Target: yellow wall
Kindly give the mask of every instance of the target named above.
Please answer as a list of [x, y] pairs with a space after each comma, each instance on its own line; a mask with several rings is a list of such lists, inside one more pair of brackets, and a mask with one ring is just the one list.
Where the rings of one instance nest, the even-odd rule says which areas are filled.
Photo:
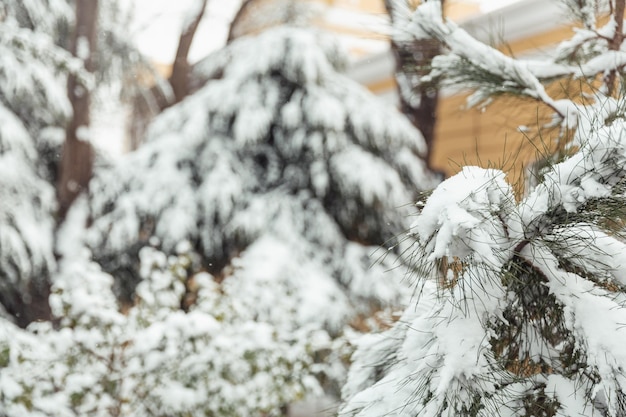
[[[538, 151], [545, 153], [554, 148], [558, 131], [542, 129], [541, 135], [537, 134], [540, 127], [550, 121], [552, 111], [544, 105], [530, 100], [508, 97], [495, 98], [491, 104], [482, 110], [477, 108], [467, 109], [466, 102], [467, 94], [441, 98], [439, 103], [437, 124], [435, 130], [435, 141], [432, 151], [432, 166], [450, 176], [456, 173], [466, 164], [501, 168], [508, 172], [512, 180], [517, 180], [523, 171], [523, 166], [535, 160]], [[504, 52], [517, 54], [554, 44], [572, 35], [572, 28], [568, 25], [524, 39], [513, 42], [501, 48]], [[548, 90], [555, 97], [563, 97], [578, 88], [563, 80], [552, 85]], [[369, 89], [375, 93], [381, 93], [395, 89], [395, 82], [391, 77], [368, 85]], [[520, 125], [530, 128], [523, 132], [519, 130]]]
[[[466, 94], [441, 99], [439, 106], [432, 159], [433, 165], [449, 174], [453, 174], [459, 171], [461, 166], [468, 164], [501, 168], [508, 172], [512, 180], [518, 180], [523, 173], [524, 166], [538, 158], [541, 154], [545, 155], [553, 151], [557, 145], [558, 128], [550, 129], [543, 128], [551, 119], [553, 111], [543, 104], [531, 100], [507, 96], [496, 98], [484, 109], [466, 109]], [[500, 49], [513, 55], [558, 43], [572, 35], [572, 27], [563, 26], [510, 44]], [[556, 98], [575, 97], [580, 95], [581, 84], [567, 80], [560, 80], [547, 87], [548, 94]], [[527, 128], [520, 132], [520, 125]]]
[[[434, 146], [432, 150], [432, 166], [450, 175], [459, 171], [463, 165], [476, 165], [502, 169], [509, 173], [513, 181], [518, 181], [525, 165], [536, 159], [537, 153], [549, 154], [556, 144], [558, 130], [541, 128], [551, 120], [552, 111], [544, 105], [531, 100], [505, 96], [496, 99], [485, 109], [476, 108], [466, 109], [466, 94], [442, 99], [439, 104]], [[562, 86], [557, 84], [549, 90], [556, 95], [562, 91]], [[525, 126], [524, 130], [520, 131], [520, 126]]]

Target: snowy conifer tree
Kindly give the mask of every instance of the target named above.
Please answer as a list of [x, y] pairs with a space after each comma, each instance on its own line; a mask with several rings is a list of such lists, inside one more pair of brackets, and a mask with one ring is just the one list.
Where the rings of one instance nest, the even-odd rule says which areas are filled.
[[[47, 302], [50, 273], [55, 269], [54, 250], [54, 233], [58, 206], [55, 194], [59, 158], [65, 135], [65, 126], [72, 116], [72, 109], [67, 94], [67, 74], [74, 74], [83, 86], [94, 88], [94, 77], [84, 71], [83, 63], [66, 50], [74, 25], [74, 15], [71, 4], [66, 0], [46, 0], [30, 1], [0, 0], [0, 117], [2, 121], [0, 131], [0, 274], [0, 311], [7, 313], [22, 326], [37, 318], [50, 318]], [[107, 2], [101, 15], [103, 26], [97, 76], [100, 87], [120, 77], [121, 71], [141, 61], [133, 47], [126, 41], [117, 21], [121, 13], [115, 2]]]
[[[563, 132], [575, 132], [566, 156], [541, 172], [538, 185], [518, 201], [501, 170], [470, 167], [439, 185], [427, 200], [412, 227], [416, 297], [399, 322], [389, 331], [361, 339], [343, 394], [345, 401], [340, 416], [626, 416], [625, 344], [626, 340], [626, 242], [624, 234], [626, 163], [626, 124], [620, 70], [626, 62], [622, 44], [623, 0], [612, 5], [613, 15], [606, 27], [596, 28], [596, 1], [568, 1], [582, 16], [585, 27], [558, 49], [555, 62], [531, 62], [512, 59], [473, 39], [453, 23], [441, 19], [439, 2], [428, 2], [419, 7], [404, 30], [414, 36], [433, 35], [449, 48], [450, 54], [434, 59], [432, 77], [451, 77], [452, 81], [474, 88], [479, 101], [504, 91], [536, 99], [552, 108]], [[601, 69], [604, 74], [602, 86], [594, 91], [593, 102], [583, 106], [568, 100], [554, 100], [545, 92], [541, 81], [560, 76], [593, 79]]]
[[0, 286], [0, 304], [23, 325], [36, 318], [47, 318], [47, 276], [54, 267], [53, 245], [54, 215], [56, 208], [54, 188], [48, 181], [50, 177], [47, 155], [54, 143], [63, 137], [62, 127], [71, 113], [65, 90], [65, 75], [68, 70], [79, 73], [80, 67], [66, 51], [58, 45], [63, 32], [67, 30], [71, 10], [65, 1], [50, 1], [47, 8], [42, 8], [37, 2], [0, 1], [0, 56], [0, 172]]
[[[336, 284], [345, 285], [364, 297], [376, 294], [376, 290], [360, 280], [367, 275], [370, 261], [363, 258], [376, 245], [383, 244], [406, 228], [404, 215], [412, 210], [403, 206], [424, 187], [433, 183], [419, 157], [423, 145], [420, 135], [392, 109], [386, 109], [360, 87], [337, 73], [334, 65], [342, 65], [335, 50], [325, 43], [321, 49], [310, 33], [291, 30], [278, 30], [238, 42], [207, 59], [200, 69], [211, 81], [191, 98], [159, 117], [149, 131], [147, 147], [96, 178], [90, 200], [92, 219], [90, 232], [98, 260], [110, 271], [132, 268], [136, 259], [123, 260], [119, 255], [148, 244], [156, 236], [165, 252], [171, 252], [179, 241], [189, 240], [202, 256], [204, 268], [215, 274], [229, 274], [227, 266], [246, 249], [252, 250], [256, 242], [268, 239], [286, 244], [310, 262], [321, 262]], [[393, 290], [389, 287], [379, 293], [389, 301], [394, 299]], [[251, 54], [258, 49], [264, 54]]]
[[279, 28], [252, 38], [239, 39], [195, 67], [199, 77], [210, 80], [198, 92], [159, 116], [149, 130], [145, 146], [109, 170], [102, 171], [91, 185], [89, 243], [97, 261], [117, 279], [117, 292], [129, 304], [139, 279], [137, 253], [143, 246], [156, 245], [166, 253], [173, 253], [179, 241], [189, 241], [199, 256], [195, 269], [209, 271], [220, 283], [224, 297], [243, 307], [257, 320], [283, 329], [308, 329], [308, 338], [322, 328], [331, 338], [342, 333], [345, 325], [382, 307], [402, 302], [407, 293], [401, 282], [405, 271], [397, 261], [398, 251], [390, 251], [383, 264], [372, 265], [380, 255], [370, 256], [381, 244], [396, 245], [394, 237], [407, 230], [411, 202], [421, 189], [435, 184], [418, 155], [424, 150], [421, 135], [394, 109], [387, 109], [359, 85], [338, 73], [344, 63], [332, 41], [302, 30]]

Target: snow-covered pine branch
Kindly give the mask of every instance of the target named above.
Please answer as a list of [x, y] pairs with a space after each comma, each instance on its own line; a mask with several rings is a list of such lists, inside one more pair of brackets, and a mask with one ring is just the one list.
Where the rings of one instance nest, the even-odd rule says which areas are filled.
[[626, 318], [624, 275], [626, 271], [626, 245], [622, 231], [623, 221], [626, 153], [625, 123], [623, 117], [606, 126], [601, 122], [578, 126], [579, 152], [553, 167], [530, 195], [517, 204], [501, 172], [470, 167], [438, 186], [414, 223], [416, 261], [422, 276], [417, 288], [421, 294], [392, 331], [367, 338], [355, 355], [344, 397], [347, 401], [341, 416], [387, 416], [527, 416], [544, 409], [547, 416], [596, 415], [619, 417], [625, 413], [626, 383], [621, 372], [626, 363], [621, 347], [626, 341], [626, 334], [622, 324]]
[[598, 15], [603, 12], [608, 12], [612, 0], [561, 0], [562, 4], [566, 7], [568, 11], [578, 22], [582, 23], [584, 30], [595, 30], [597, 25]]
[[[626, 381], [622, 376], [626, 361], [621, 348], [626, 341], [626, 288], [623, 283], [626, 270], [624, 222], [626, 218], [626, 117], [623, 97], [613, 98], [598, 92], [591, 104], [575, 106], [578, 121], [567, 157], [541, 171], [538, 185], [517, 202], [502, 172], [470, 167], [439, 185], [428, 199], [413, 225], [416, 298], [398, 323], [389, 331], [363, 338], [357, 350], [343, 394], [345, 403], [340, 415], [365, 417], [384, 416], [571, 416], [575, 415], [615, 417], [626, 415]], [[516, 87], [531, 86], [541, 78], [524, 64], [482, 47], [447, 23], [439, 22], [431, 33], [440, 33], [458, 59], [462, 57], [505, 78], [504, 67], [517, 72], [509, 78]], [[586, 63], [604, 59], [613, 52], [605, 50]], [[520, 65], [530, 83], [518, 78]], [[480, 51], [474, 58], [468, 51]], [[420, 21], [425, 28], [433, 24]]]
[[[419, 6], [404, 26], [396, 28], [396, 32], [419, 39], [429, 37], [436, 39], [448, 48], [449, 53], [437, 57], [433, 60], [430, 74], [424, 77], [425, 82], [437, 81], [444, 86], [473, 91], [467, 103], [474, 105], [488, 102], [490, 98], [500, 94], [510, 94], [529, 98], [542, 102], [553, 110], [565, 127], [573, 128], [577, 122], [578, 110], [571, 100], [564, 99], [558, 100], [551, 97], [544, 88], [545, 83], [561, 78], [569, 77], [591, 81], [599, 74], [620, 70], [626, 63], [626, 52], [618, 48], [612, 48], [611, 43], [615, 34], [615, 19], [610, 20], [603, 28], [595, 29], [595, 22], [593, 27], [578, 30], [572, 39], [564, 42], [559, 47], [553, 61], [521, 60], [512, 58], [472, 37], [452, 21], [443, 19], [440, 1], [429, 1]], [[596, 20], [604, 9], [595, 6], [586, 12], [592, 13]], [[605, 89], [601, 86], [598, 90], [600, 95]]]

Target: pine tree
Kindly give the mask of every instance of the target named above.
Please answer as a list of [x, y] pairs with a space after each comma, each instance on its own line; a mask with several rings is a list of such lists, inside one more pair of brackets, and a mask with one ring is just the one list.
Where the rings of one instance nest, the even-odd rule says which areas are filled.
[[[450, 52], [434, 59], [431, 77], [473, 88], [475, 103], [506, 92], [539, 101], [553, 109], [563, 135], [573, 136], [564, 154], [540, 172], [537, 185], [519, 198], [500, 170], [470, 167], [439, 185], [425, 202], [411, 229], [416, 297], [399, 322], [389, 331], [361, 339], [343, 394], [345, 401], [340, 416], [622, 416], [626, 414], [626, 392], [624, 344], [626, 249], [624, 232], [626, 139], [620, 68], [626, 63], [626, 55], [621, 50], [624, 1], [613, 4], [611, 21], [604, 27], [595, 28], [599, 11], [595, 2], [568, 2], [586, 25], [571, 40], [560, 45], [554, 62], [531, 62], [512, 59], [475, 40], [451, 22], [442, 20], [437, 2], [422, 4], [404, 29], [418, 36], [425, 34], [438, 38]], [[585, 106], [568, 99], [555, 100], [546, 93], [542, 82], [564, 75], [585, 81], [594, 79], [600, 70], [606, 75]]]
[[62, 127], [72, 112], [64, 89], [65, 76], [69, 70], [81, 76], [80, 65], [59, 45], [71, 22], [71, 10], [64, 1], [50, 1], [46, 10], [34, 2], [0, 1], [2, 16], [0, 20], [0, 46], [2, 58], [0, 62], [0, 116], [2, 120], [0, 132], [0, 241], [0, 305], [22, 326], [37, 318], [48, 318], [47, 297], [47, 276], [55, 268], [53, 233], [55, 222], [56, 201], [54, 188], [49, 181], [54, 174], [52, 167], [54, 150], [63, 137]]
[[[431, 187], [435, 180], [422, 163], [423, 141], [419, 133], [394, 109], [387, 109], [368, 92], [338, 72], [345, 63], [334, 43], [316, 33], [281, 27], [252, 38], [241, 38], [195, 67], [196, 76], [208, 81], [205, 86], [155, 119], [143, 147], [112, 166], [100, 167], [88, 194], [72, 207], [57, 239], [58, 267], [52, 278], [50, 305], [54, 321], [32, 323], [25, 331], [5, 322], [0, 337], [0, 408], [10, 415], [125, 416], [171, 415], [252, 416], [284, 415], [284, 406], [308, 395], [337, 394], [346, 374], [345, 361], [350, 352], [349, 337], [356, 332], [383, 325], [395, 307], [408, 299], [407, 287], [401, 281], [407, 272], [396, 236], [409, 228], [410, 203], [423, 187]], [[392, 247], [382, 263], [371, 266], [380, 255], [371, 256], [381, 243]]]
[[[255, 37], [238, 40], [195, 66], [196, 76], [209, 80], [205, 87], [158, 117], [149, 130], [145, 145], [116, 166], [101, 172], [93, 182], [89, 200], [91, 223], [87, 232], [94, 259], [116, 278], [116, 293], [128, 304], [132, 304], [135, 285], [139, 282], [137, 254], [142, 247], [155, 245], [166, 253], [174, 253], [179, 242], [188, 241], [198, 255], [196, 269], [208, 271], [222, 286], [223, 293], [259, 320], [281, 328], [322, 330], [332, 341], [351, 322], [367, 317], [382, 307], [401, 303], [407, 295], [398, 248], [389, 252], [383, 264], [372, 267], [378, 245], [397, 246], [394, 237], [407, 230], [412, 198], [436, 181], [419, 158], [424, 149], [421, 135], [394, 109], [387, 109], [359, 85], [338, 73], [344, 62], [334, 43], [316, 34], [289, 28], [279, 28]], [[393, 269], [384, 279], [380, 279], [383, 269]]]
[[120, 29], [123, 14], [115, 2], [106, 2], [101, 9], [101, 24], [94, 74], [86, 73], [83, 62], [68, 52], [69, 43], [75, 26], [75, 16], [71, 4], [65, 0], [26, 1], [2, 0], [0, 4], [0, 48], [3, 56], [0, 62], [0, 110], [2, 121], [0, 133], [0, 201], [0, 311], [23, 327], [35, 319], [50, 319], [50, 311], [47, 300], [51, 274], [56, 270], [54, 233], [58, 222], [59, 206], [56, 193], [60, 156], [65, 138], [65, 127], [74, 116], [67, 89], [68, 75], [84, 88], [97, 92], [99, 88], [121, 81], [122, 73], [130, 67], [140, 69], [144, 61]]
[[[171, 252], [179, 241], [189, 240], [202, 256], [204, 267], [215, 275], [223, 274], [233, 259], [263, 237], [301, 245], [311, 259], [324, 260], [333, 276], [342, 277], [347, 286], [354, 278], [343, 257], [354, 248], [355, 262], [370, 251], [370, 245], [381, 245], [406, 229], [405, 218], [396, 214], [411, 212], [404, 205], [417, 195], [423, 184], [434, 183], [419, 157], [423, 144], [420, 135], [393, 110], [386, 109], [359, 86], [337, 73], [333, 65], [341, 65], [335, 49], [315, 47], [312, 35], [299, 31], [280, 30], [236, 43], [196, 66], [211, 81], [191, 98], [158, 118], [149, 131], [146, 148], [96, 178], [90, 198], [92, 247], [107, 270], [116, 271], [130, 268], [132, 281], [134, 259], [120, 260], [119, 253], [131, 253], [133, 248], [148, 245], [150, 239], [156, 236], [165, 252]], [[268, 52], [250, 59], [250, 52], [256, 49]], [[368, 260], [357, 269], [368, 270]], [[375, 294], [361, 287], [358, 292]]]

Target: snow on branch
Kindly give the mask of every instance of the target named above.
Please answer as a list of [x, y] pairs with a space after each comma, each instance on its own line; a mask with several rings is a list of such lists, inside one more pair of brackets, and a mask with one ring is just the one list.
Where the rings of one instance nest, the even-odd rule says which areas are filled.
[[[623, 346], [626, 342], [626, 329], [622, 326], [626, 321], [626, 295], [622, 292], [616, 294], [597, 286], [574, 273], [565, 271], [559, 266], [559, 261], [546, 246], [536, 243], [524, 249], [522, 254], [546, 275], [548, 288], [562, 306], [565, 326], [573, 334], [576, 341], [575, 348], [577, 353], [584, 357], [587, 369], [571, 378], [575, 385], [589, 389], [588, 398], [594, 402], [594, 406], [607, 411], [607, 415], [614, 416], [622, 415], [626, 396], [626, 378], [623, 374], [623, 367], [626, 362]], [[572, 398], [559, 398], [560, 402], [568, 408]], [[571, 394], [580, 396], [585, 394], [575, 391]]]
[[[598, 73], [609, 73], [623, 68], [626, 63], [626, 52], [611, 46], [616, 25], [613, 20], [600, 29], [590, 28], [578, 31], [572, 39], [560, 45], [555, 61], [540, 61], [515, 59], [475, 39], [453, 22], [442, 17], [440, 1], [429, 1], [419, 6], [406, 24], [396, 31], [418, 39], [429, 37], [437, 39], [449, 49], [449, 53], [434, 58], [430, 74], [424, 77], [427, 81], [437, 81], [455, 88], [467, 88], [474, 91], [468, 101], [471, 106], [482, 103], [499, 94], [512, 94], [527, 97], [541, 102], [550, 107], [558, 116], [564, 127], [575, 128], [579, 115], [579, 108], [570, 99], [555, 100], [544, 89], [544, 82], [566, 77], [593, 79]], [[589, 49], [582, 61], [568, 63], [582, 47]]]
[[480, 262], [491, 263], [498, 269], [502, 262], [498, 257], [498, 250], [506, 250], [506, 245], [499, 247], [508, 240], [505, 218], [512, 211], [515, 199], [511, 188], [505, 181], [503, 172], [491, 169], [486, 170], [476, 167], [465, 167], [462, 172], [447, 180], [436, 188], [416, 221], [411, 225], [428, 256], [426, 261], [430, 262], [449, 257], [464, 258], [469, 255], [475, 255]]
[[[70, 53], [55, 45], [50, 37], [26, 28], [19, 27], [14, 20], [9, 19], [0, 23], [0, 50], [3, 58], [0, 62], [0, 66], [2, 70], [0, 90], [5, 102], [18, 115], [29, 119], [30, 124], [40, 127], [48, 125], [59, 125], [71, 115], [71, 107], [67, 98], [66, 90], [60, 74], [72, 73], [81, 78], [88, 85], [93, 85], [93, 81], [84, 70], [80, 61], [72, 57]], [[32, 94], [32, 88], [38, 88], [39, 94]], [[25, 100], [25, 96], [30, 96], [29, 100]]]
[[397, 324], [387, 332], [366, 337], [358, 347], [343, 394], [346, 403], [339, 415], [364, 417], [383, 416], [520, 416], [541, 411], [551, 416], [600, 415], [615, 417], [625, 415], [626, 381], [622, 375], [626, 357], [623, 353], [626, 293], [624, 284], [626, 237], [623, 233], [626, 178], [626, 144], [624, 115], [618, 100], [607, 98], [602, 102], [583, 108], [589, 118], [581, 118], [574, 141], [578, 148], [571, 156], [543, 171], [541, 183], [526, 197], [517, 203], [501, 172], [470, 167], [439, 185], [426, 201], [412, 227], [416, 299]]
[[[419, 6], [405, 30], [415, 34], [416, 38], [420, 38], [425, 34], [440, 41], [450, 49], [451, 57], [435, 59], [433, 63], [434, 69], [430, 77], [440, 77], [445, 74], [453, 82], [458, 82], [478, 88], [470, 102], [478, 103], [485, 100], [498, 92], [507, 92], [520, 94], [540, 101], [551, 107], [562, 119], [574, 122], [577, 113], [575, 107], [567, 100], [554, 100], [546, 92], [541, 82], [536, 75], [531, 72], [528, 66], [475, 39], [453, 22], [443, 19], [441, 12], [441, 4], [437, 1], [431, 1]], [[481, 81], [481, 75], [486, 79]]]
[[581, 22], [586, 30], [595, 30], [599, 11], [608, 11], [609, 7], [609, 0], [562, 0], [563, 5], [564, 5], [577, 21]]

